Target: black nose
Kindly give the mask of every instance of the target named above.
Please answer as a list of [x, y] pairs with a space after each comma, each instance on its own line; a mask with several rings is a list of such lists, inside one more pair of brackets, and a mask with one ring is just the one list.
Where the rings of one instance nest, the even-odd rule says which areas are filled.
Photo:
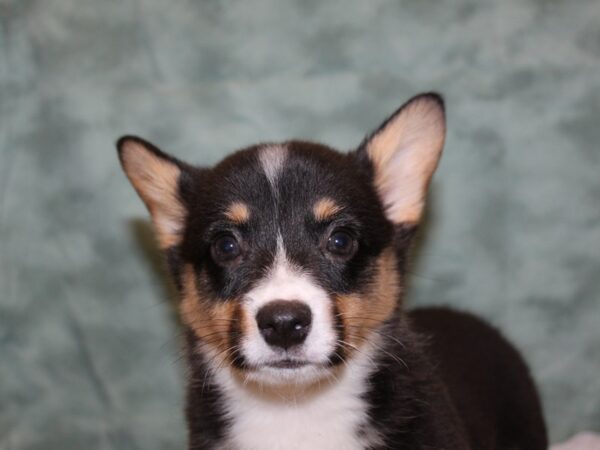
[[256, 315], [256, 319], [258, 327], [264, 339], [269, 345], [286, 349], [303, 343], [310, 329], [312, 316], [310, 308], [304, 303], [297, 301], [276, 300], [269, 303], [261, 308]]

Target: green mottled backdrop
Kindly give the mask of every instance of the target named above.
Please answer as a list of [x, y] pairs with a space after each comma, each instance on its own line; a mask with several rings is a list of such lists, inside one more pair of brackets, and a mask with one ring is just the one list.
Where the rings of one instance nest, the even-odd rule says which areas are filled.
[[149, 232], [144, 209], [120, 170], [112, 142], [125, 132], [143, 135], [180, 157], [208, 165], [246, 143], [292, 137], [314, 139], [348, 150], [410, 95], [431, 88], [445, 93], [450, 124], [445, 156], [433, 184], [428, 220], [414, 268], [409, 298], [411, 304], [445, 303], [480, 313], [502, 328], [524, 351], [542, 391], [553, 441], [585, 428], [600, 431], [600, 5], [598, 1], [523, 0], [438, 2], [430, 0], [395, 1], [159, 0], [0, 0], [0, 449], [181, 449], [185, 440], [182, 406], [183, 368], [173, 303]]

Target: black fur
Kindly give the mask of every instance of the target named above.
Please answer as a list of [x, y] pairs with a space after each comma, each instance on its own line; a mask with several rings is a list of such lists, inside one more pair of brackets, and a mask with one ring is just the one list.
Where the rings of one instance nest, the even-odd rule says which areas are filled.
[[189, 449], [217, 449], [226, 436], [228, 423], [222, 397], [222, 393], [210, 374], [208, 362], [201, 352], [196, 351], [197, 340], [192, 330], [187, 330], [187, 347], [189, 370], [189, 377], [187, 389], [187, 395], [186, 414], [189, 432]]
[[428, 337], [427, 354], [431, 361], [435, 361], [438, 375], [443, 379], [450, 398], [465, 426], [472, 449], [546, 449], [548, 445], [541, 406], [534, 384], [526, 365], [519, 353], [498, 331], [474, 316], [444, 308], [427, 308], [413, 311], [410, 315], [414, 328]]
[[369, 425], [384, 431], [385, 443], [380, 449], [412, 450], [416, 449], [497, 450], [517, 449], [528, 450], [546, 450], [548, 446], [546, 429], [536, 389], [526, 366], [517, 351], [494, 329], [476, 317], [444, 308], [425, 308], [415, 310], [399, 320], [395, 319], [386, 324], [385, 334], [393, 338], [387, 339], [386, 354], [381, 359], [377, 373], [370, 380], [371, 389], [368, 394], [372, 420]]

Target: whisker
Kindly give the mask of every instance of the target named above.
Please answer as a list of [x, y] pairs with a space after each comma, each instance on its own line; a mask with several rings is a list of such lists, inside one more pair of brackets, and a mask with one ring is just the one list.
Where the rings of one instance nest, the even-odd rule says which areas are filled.
[[348, 336], [358, 339], [362, 340], [362, 341], [374, 346], [378, 351], [380, 351], [388, 356], [397, 362], [400, 363], [406, 367], [406, 369], [410, 369], [409, 368], [405, 361], [401, 358], [400, 357], [393, 354], [388, 351], [381, 346], [374, 343], [374, 342], [370, 341], [362, 336], [354, 334], [355, 335], [351, 334]]
[[[401, 346], [401, 347], [405, 349], [406, 347], [404, 343], [400, 341], [397, 337], [392, 335], [388, 333], [385, 333], [380, 330], [374, 330], [372, 331], [380, 335], [393, 341]], [[350, 328], [363, 329], [363, 327], [354, 325], [347, 325], [347, 328]]]

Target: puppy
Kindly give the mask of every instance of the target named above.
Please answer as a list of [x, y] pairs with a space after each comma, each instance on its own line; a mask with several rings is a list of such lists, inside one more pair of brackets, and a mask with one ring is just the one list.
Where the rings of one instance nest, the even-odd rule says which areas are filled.
[[445, 117], [442, 97], [431, 93], [414, 97], [395, 112], [351, 153], [339, 153], [321, 144], [297, 141], [256, 145], [236, 152], [211, 169], [183, 163], [138, 137], [121, 137], [117, 145], [123, 169], [150, 212], [157, 236], [181, 296], [180, 313], [186, 332], [190, 376], [187, 391], [187, 415], [190, 449], [266, 450], [283, 449], [330, 450], [405, 449], [485, 450], [490, 449], [547, 450], [547, 438], [539, 400], [528, 370], [517, 351], [493, 328], [473, 316], [440, 308], [404, 312], [402, 302], [407, 254], [423, 213], [427, 187], [439, 160], [445, 138]]

